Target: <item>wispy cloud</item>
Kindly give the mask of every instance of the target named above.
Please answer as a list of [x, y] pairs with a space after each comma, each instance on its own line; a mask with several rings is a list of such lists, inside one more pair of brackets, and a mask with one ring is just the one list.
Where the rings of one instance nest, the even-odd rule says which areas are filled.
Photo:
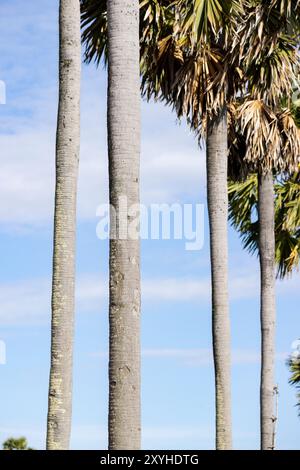
[[[22, 281], [0, 284], [0, 326], [9, 326], [27, 325], [27, 326], [44, 324], [50, 322], [51, 290], [51, 283], [50, 279], [36, 279], [34, 280]], [[76, 307], [77, 311], [82, 313], [100, 311], [102, 310], [102, 301], [105, 297], [105, 287], [102, 283], [100, 277], [93, 276], [91, 281], [91, 276], [82, 275], [78, 277], [76, 292]]]
[[[50, 313], [51, 279], [34, 279], [0, 284], [0, 325], [23, 325], [42, 324], [49, 321]], [[208, 278], [198, 280], [192, 279], [160, 278], [162, 279], [143, 279], [142, 284], [142, 294], [144, 302], [204, 302], [208, 305], [210, 301], [210, 282]], [[101, 312], [108, 299], [108, 287], [107, 280], [97, 274], [79, 274], [76, 285], [76, 308], [78, 313], [86, 313]], [[258, 280], [254, 277], [245, 275], [230, 279], [230, 292], [231, 300], [236, 301], [242, 299], [259, 298], [259, 287]], [[289, 295], [294, 292], [298, 292], [299, 273], [293, 279], [278, 283], [278, 291], [281, 296]]]
[[[3, 37], [9, 36], [10, 41], [0, 41], [2, 68], [0, 80], [5, 80], [7, 87], [7, 105], [1, 108], [0, 125], [0, 136], [2, 155], [0, 182], [0, 199], [6, 203], [0, 206], [0, 227], [13, 231], [19, 226], [31, 226], [35, 228], [52, 222], [54, 195], [55, 138], [57, 103], [57, 17], [51, 1], [46, 0], [42, 13], [30, 3], [28, 13], [20, 6], [21, 14], [16, 17], [15, 13], [18, 2], [6, 2], [1, 8], [0, 26]], [[142, 201], [147, 204], [151, 202], [171, 202], [188, 198], [203, 199], [205, 172], [205, 160], [186, 125], [178, 126], [175, 122], [175, 115], [161, 104], [144, 104], [141, 166]], [[94, 220], [97, 224], [96, 211], [99, 204], [108, 201], [108, 183], [106, 129], [106, 71], [91, 66], [83, 68], [82, 93], [82, 114], [81, 151], [78, 202], [79, 220]], [[32, 56], [36, 62], [33, 68]], [[11, 28], [19, 32], [13, 34]]]
[[[155, 360], [156, 359], [160, 359], [175, 360], [185, 366], [194, 367], [211, 366], [213, 363], [213, 356], [212, 349], [205, 348], [203, 349], [198, 348], [193, 349], [183, 348], [155, 348], [151, 349], [142, 349], [142, 357]], [[243, 349], [232, 349], [232, 364], [235, 365], [259, 364], [261, 359], [259, 351]], [[100, 352], [95, 352], [90, 354], [90, 357], [105, 359], [108, 359], [108, 351], [102, 351]], [[278, 352], [276, 355], [276, 360], [281, 361], [285, 361], [288, 356], [288, 352]]]

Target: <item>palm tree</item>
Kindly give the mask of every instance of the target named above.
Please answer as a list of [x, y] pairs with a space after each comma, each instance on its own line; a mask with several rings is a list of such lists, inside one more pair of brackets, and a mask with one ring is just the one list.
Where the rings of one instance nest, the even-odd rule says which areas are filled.
[[[294, 15], [299, 17], [299, 2], [295, 2], [293, 12], [285, 2], [243, 2], [239, 5], [228, 2], [203, 2], [199, 0], [189, 4], [182, 29], [186, 34], [190, 27], [190, 36], [183, 38], [174, 34], [159, 44], [158, 63], [154, 69], [161, 73], [161, 79], [170, 84], [166, 99], [173, 103], [178, 115], [187, 115], [193, 128], [197, 130], [199, 126], [206, 130], [207, 138], [208, 201], [211, 237], [214, 349], [216, 385], [217, 448], [230, 448], [230, 399], [229, 382], [230, 345], [228, 309], [227, 279], [227, 232], [224, 217], [227, 213], [226, 185], [224, 181], [224, 172], [227, 168], [227, 162], [223, 157], [227, 155], [226, 108], [236, 96], [254, 96], [253, 110], [258, 116], [250, 122], [256, 130], [262, 131], [259, 120], [264, 117], [265, 131], [272, 141], [272, 134], [269, 130], [268, 109], [260, 104], [263, 98], [269, 106], [276, 106], [283, 95], [290, 91], [291, 84], [295, 76], [294, 68], [297, 63], [296, 34], [293, 28], [296, 23]], [[262, 344], [261, 419], [262, 449], [271, 448], [272, 436], [270, 432], [273, 415], [271, 411], [273, 388], [270, 394], [273, 370], [275, 300], [274, 295], [274, 266], [269, 261], [274, 250], [272, 165], [274, 156], [276, 166], [283, 166], [279, 155], [275, 153], [271, 160], [259, 152], [261, 135], [248, 130], [247, 156], [256, 166], [259, 173], [260, 249], [262, 289], [261, 296]], [[162, 50], [171, 48], [168, 43], [173, 43], [174, 56], [183, 62], [179, 70], [169, 72], [170, 64]], [[246, 116], [243, 125], [245, 133], [249, 123]], [[186, 53], [188, 39], [192, 44]], [[208, 35], [208, 24], [212, 30]], [[182, 55], [176, 50], [181, 47]], [[223, 13], [219, 19], [220, 8]], [[217, 33], [215, 40], [212, 32]], [[254, 134], [258, 143], [253, 139]]]
[[[251, 173], [248, 177], [248, 169], [244, 162], [246, 147], [246, 140], [242, 132], [236, 107], [231, 107], [231, 116], [229, 129], [230, 151], [229, 182], [228, 186], [229, 198], [229, 219], [240, 234], [244, 247], [252, 254], [259, 251], [258, 238], [259, 227], [258, 212], [258, 181], [257, 174]], [[275, 210], [275, 261], [277, 268], [277, 278], [283, 279], [291, 275], [294, 269], [298, 267], [300, 260], [300, 173], [298, 168], [293, 174], [285, 173], [274, 176]], [[300, 107], [297, 99], [293, 102], [289, 100], [291, 109], [285, 108], [276, 115], [276, 120], [280, 137], [280, 154], [284, 161], [289, 161], [292, 166], [293, 160], [300, 151]], [[283, 106], [289, 105], [287, 101]]]
[[[220, 71], [224, 46], [218, 43], [216, 37], [224, 24], [221, 17], [225, 14], [228, 23], [231, 2], [222, 2], [212, 15], [208, 3], [219, 4], [213, 1], [205, 1], [205, 12], [201, 13], [201, 6], [198, 1], [191, 2], [192, 9], [181, 1], [172, 1], [144, 0], [140, 3], [141, 11], [141, 67], [143, 79], [143, 92], [149, 98], [153, 95], [158, 96], [177, 107], [177, 115], [189, 114], [182, 107], [182, 89], [180, 79], [176, 85], [180, 97], [175, 97], [173, 90], [177, 73], [181, 72], [181, 78], [186, 88], [187, 75], [183, 67], [188, 63], [187, 69], [197, 61], [200, 67], [202, 62], [201, 72], [205, 72], [208, 60], [211, 70], [199, 85], [202, 95], [206, 94], [201, 116], [205, 113], [208, 118], [207, 135], [208, 177], [208, 193], [211, 235], [212, 280], [213, 290], [213, 339], [216, 375], [216, 384], [217, 448], [231, 448], [230, 366], [230, 337], [227, 277], [227, 209], [228, 205], [227, 184], [227, 131], [225, 102], [221, 97], [225, 89], [217, 84], [221, 91], [217, 95], [215, 86], [211, 93], [207, 93], [207, 86], [216, 81]], [[82, 7], [83, 40], [86, 45], [86, 55], [88, 62], [95, 57], [98, 64], [103, 55], [107, 57], [105, 38], [106, 26], [105, 1], [99, 2], [84, 0], [80, 3]], [[196, 27], [190, 20], [194, 15], [198, 18], [198, 13], [205, 14]], [[182, 15], [185, 19], [185, 32], [183, 36], [181, 21]], [[215, 107], [216, 113], [211, 112], [215, 98], [218, 103]], [[199, 122], [199, 114], [196, 110], [193, 118]], [[183, 58], [184, 50], [192, 51]], [[209, 36], [214, 38], [207, 47]], [[192, 35], [188, 29], [196, 30]], [[154, 63], [150, 60], [154, 56]], [[199, 35], [200, 39], [196, 47]]]
[[[140, 155], [140, 93], [139, 70], [139, 0], [130, 0], [124, 4], [124, 0], [115, 0], [107, 3], [108, 39], [108, 135], [110, 203], [116, 211], [116, 228], [111, 223], [110, 256], [109, 321], [110, 325], [109, 350], [109, 448], [117, 450], [126, 449], [139, 449], [141, 437], [140, 396], [140, 250], [139, 233], [131, 237], [128, 230], [124, 235], [120, 233], [122, 224], [129, 224], [136, 218], [137, 214], [130, 213], [131, 209], [139, 205]], [[122, 210], [121, 201], [126, 196], [128, 211]]]
[[[116, 210], [116, 216], [110, 238], [110, 304], [109, 309], [110, 331], [109, 372], [109, 449], [139, 449], [141, 437], [140, 408], [140, 249], [138, 239], [118, 239], [113, 229], [118, 230], [121, 224], [132, 220], [132, 215], [121, 213], [119, 205], [120, 197], [126, 196], [128, 208], [139, 203], [139, 184], [140, 122], [139, 118], [140, 108], [139, 62], [145, 58], [146, 46], [139, 52], [140, 29], [145, 34], [145, 21], [139, 29], [139, 1], [135, 0], [126, 3], [126, 14], [124, 14], [124, 0], [109, 2], [105, 0], [81, 0], [82, 40], [85, 45], [85, 62], [95, 61], [98, 66], [102, 58], [108, 66], [108, 123], [110, 202]], [[144, 0], [141, 4], [141, 18], [153, 19], [161, 2], [154, 0]], [[148, 30], [147, 41], [154, 41], [155, 31], [157, 23], [153, 21]], [[165, 4], [171, 3], [165, 0]]]
[[186, 117], [192, 128], [200, 137], [206, 139], [207, 183], [207, 192], [210, 238], [212, 301], [212, 329], [215, 378], [216, 434], [216, 448], [221, 450], [230, 449], [232, 445], [231, 401], [231, 350], [228, 290], [228, 252], [227, 229], [228, 204], [227, 185], [227, 159], [228, 153], [227, 130], [227, 100], [234, 87], [234, 82], [238, 77], [235, 69], [231, 65], [229, 52], [232, 35], [237, 23], [237, 19], [242, 12], [238, 2], [232, 1], [196, 0], [192, 2], [179, 1], [177, 10], [168, 30], [162, 29], [156, 49], [155, 59], [144, 71], [144, 89], [149, 97], [160, 98], [173, 106], [179, 118]]
[[59, 100], [57, 126], [56, 155], [56, 180], [55, 203], [53, 268], [52, 301], [51, 358], [47, 431], [47, 450], [68, 449], [69, 445], [71, 426], [72, 398], [72, 371], [73, 349], [74, 313], [75, 262], [76, 205], [77, 183], [80, 137], [80, 81], [81, 59], [80, 28], [80, 7], [79, 0], [61, 0], [59, 12], [60, 40], [59, 65]]
[[[189, 3], [183, 0], [173, 1], [143, 0], [141, 4], [141, 50], [142, 86], [145, 96], [158, 98], [173, 106], [179, 117], [186, 116], [193, 129], [207, 136], [207, 158], [208, 200], [211, 240], [213, 324], [213, 336], [216, 388], [216, 444], [218, 449], [229, 449], [231, 444], [230, 377], [230, 343], [227, 280], [227, 141], [226, 106], [238, 89], [255, 91], [257, 96], [263, 96], [267, 89], [273, 100], [284, 93], [292, 75], [290, 60], [295, 47], [292, 41], [288, 47], [288, 40], [284, 37], [279, 11], [284, 18], [290, 11], [284, 0], [266, 6], [266, 2], [247, 2], [207, 0], [195, 0]], [[83, 39], [86, 45], [87, 61], [96, 58], [97, 63], [105, 52], [105, 2], [83, 1]], [[278, 55], [278, 42], [284, 44], [286, 54]], [[268, 76], [264, 71], [264, 64], [268, 61]], [[271, 32], [262, 38], [264, 27]], [[278, 72], [284, 62], [283, 73]]]
[[296, 81], [299, 58], [297, 48], [299, 37], [299, 2], [291, 0], [276, 0], [269, 2], [250, 1], [247, 7], [247, 21], [238, 28], [238, 35], [233, 45], [241, 59], [246, 79], [247, 102], [240, 109], [242, 134], [246, 134], [246, 149], [245, 160], [258, 173], [258, 206], [259, 222], [258, 237], [261, 277], [261, 352], [262, 356], [261, 369], [260, 403], [261, 407], [261, 450], [273, 450], [273, 430], [274, 426], [273, 407], [274, 381], [275, 325], [276, 314], [275, 301], [275, 250], [274, 215], [273, 171], [288, 170], [295, 166], [295, 155], [293, 151], [296, 145], [291, 144], [292, 163], [288, 158], [287, 148], [281, 146], [281, 136], [274, 113], [279, 110], [283, 96], [289, 96], [292, 85]]
[[[230, 185], [229, 189], [230, 199], [230, 220], [240, 231], [244, 240], [244, 244], [253, 251], [257, 249], [259, 253], [261, 270], [261, 345], [262, 349], [261, 382], [261, 449], [269, 450], [273, 449], [274, 420], [274, 388], [275, 328], [275, 260], [279, 261], [279, 272], [283, 272], [282, 261], [282, 255], [278, 255], [278, 250], [281, 250], [282, 235], [279, 231], [276, 223], [283, 225], [282, 211], [277, 205], [282, 203], [282, 198], [277, 195], [276, 213], [273, 180], [273, 172], [295, 170], [300, 156], [300, 133], [290, 111], [285, 109], [276, 113], [259, 100], [245, 102], [239, 109], [237, 118], [232, 120], [234, 129], [230, 134], [238, 136], [233, 139], [232, 153], [239, 151], [240, 159], [250, 162], [250, 167], [258, 169], [258, 175], [252, 175], [248, 181]], [[253, 210], [254, 206], [257, 212], [257, 220], [253, 221]]]

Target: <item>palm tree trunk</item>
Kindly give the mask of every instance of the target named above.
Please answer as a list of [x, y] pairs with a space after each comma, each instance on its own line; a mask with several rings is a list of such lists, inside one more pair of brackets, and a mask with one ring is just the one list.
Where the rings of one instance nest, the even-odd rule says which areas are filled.
[[275, 296], [275, 245], [274, 222], [274, 196], [273, 177], [271, 172], [264, 175], [259, 175], [259, 245], [261, 276], [261, 380], [260, 396], [261, 408], [261, 450], [272, 450], [273, 446], [274, 418], [274, 366], [275, 344], [275, 319], [276, 315]]
[[225, 107], [219, 116], [208, 121], [207, 142], [207, 190], [210, 233], [211, 267], [212, 291], [212, 319], [216, 398], [216, 449], [221, 450], [227, 450], [232, 448], [231, 411], [231, 364], [230, 341], [230, 326], [228, 292], [228, 201], [227, 178], [228, 154], [227, 129], [227, 115]]
[[[133, 218], [120, 203], [120, 198], [126, 197], [128, 208], [139, 203], [140, 153], [140, 92], [139, 69], [139, 0], [115, 0], [108, 3], [109, 76], [108, 74], [108, 136], [109, 158], [110, 204], [116, 211], [116, 229], [121, 229], [122, 224], [132, 222]], [[140, 249], [139, 236], [132, 240], [125, 232], [125, 237], [116, 237], [113, 228], [111, 228], [110, 253], [110, 296], [109, 309], [110, 331], [109, 376], [109, 448], [114, 450], [131, 449], [139, 449], [141, 431], [140, 414]]]
[[80, 33], [80, 7], [79, 0], [61, 0], [59, 16], [60, 35], [59, 72], [59, 100], [56, 151], [56, 180], [55, 203], [52, 302], [51, 357], [47, 430], [47, 450], [68, 449], [71, 429], [72, 399], [72, 372], [73, 350], [74, 310], [76, 220], [76, 202], [80, 137], [80, 86], [81, 56]]

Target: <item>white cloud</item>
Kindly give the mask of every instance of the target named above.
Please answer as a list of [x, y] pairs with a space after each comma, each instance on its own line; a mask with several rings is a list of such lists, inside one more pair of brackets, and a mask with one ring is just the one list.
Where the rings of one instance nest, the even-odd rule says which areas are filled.
[[12, 283], [0, 284], [0, 326], [26, 324], [38, 324], [46, 318], [49, 311], [50, 299], [50, 284], [44, 280], [37, 280], [33, 281], [23, 281]]
[[[156, 300], [175, 301], [209, 301], [211, 293], [210, 278], [197, 279], [183, 278], [184, 279], [176, 278], [145, 280], [143, 286], [143, 294], [146, 299]], [[259, 274], [250, 274], [245, 271], [236, 271], [231, 273], [229, 280], [229, 291], [230, 299], [234, 301], [246, 299], [259, 298], [259, 292], [260, 288], [259, 281]], [[291, 279], [277, 282], [276, 290], [278, 295], [282, 296], [298, 292], [299, 287], [300, 273], [295, 273]]]
[[210, 291], [210, 287], [209, 280], [206, 279], [202, 280], [184, 279], [168, 278], [170, 279], [162, 279], [144, 280], [142, 287], [142, 291], [145, 298], [154, 301], [184, 301], [205, 300], [209, 299]]
[[[42, 324], [50, 320], [51, 283], [50, 279], [36, 279], [0, 284], [0, 325], [23, 325]], [[207, 277], [201, 280], [168, 278], [166, 279], [143, 279], [142, 284], [142, 293], [144, 302], [203, 302], [210, 303], [210, 282]], [[76, 288], [77, 313], [101, 312], [108, 297], [108, 282], [100, 275], [82, 274], [77, 277]], [[259, 285], [257, 280], [251, 276], [244, 275], [233, 278], [230, 283], [231, 300], [259, 298]], [[299, 274], [289, 281], [279, 282], [278, 287], [279, 296], [289, 295], [294, 292], [298, 292]]]
[[[142, 349], [142, 357], [149, 359], [161, 359], [174, 360], [185, 366], [192, 367], [213, 366], [213, 353], [211, 348], [198, 348], [193, 349], [183, 348], [154, 348], [152, 349]], [[241, 365], [260, 364], [260, 352], [253, 350], [233, 349], [231, 353], [232, 365]], [[91, 358], [108, 359], [108, 351], [102, 351], [89, 354]], [[276, 354], [276, 360], [283, 362], [288, 358], [288, 352], [280, 352]]]
[[[57, 97], [57, 67], [50, 64], [48, 74], [27, 80], [27, 67], [32, 69], [32, 63], [24, 61], [21, 71], [9, 70], [9, 79], [8, 88], [12, 96], [7, 106], [2, 108], [0, 140], [2, 151], [0, 186], [0, 199], [6, 203], [0, 206], [0, 225], [4, 228], [14, 229], [18, 225], [35, 226], [52, 223], [54, 194], [55, 140]], [[194, 198], [203, 200], [205, 160], [201, 154], [192, 135], [184, 125], [178, 126], [175, 122], [175, 115], [161, 104], [143, 104], [143, 122], [141, 168], [142, 201], [147, 204], [151, 202], [169, 202]], [[108, 201], [108, 185], [106, 127], [106, 73], [91, 66], [83, 68], [81, 150], [78, 199], [78, 213], [80, 219], [96, 220], [96, 209], [99, 204]], [[45, 60], [38, 55], [35, 67], [39, 69], [39, 60]], [[57, 57], [51, 52], [52, 62]], [[25, 81], [21, 87], [22, 73]], [[55, 30], [48, 33], [56, 34]]]
[[[50, 279], [36, 279], [32, 280], [0, 284], [0, 326], [37, 325], [44, 324], [50, 322], [51, 302], [51, 283]], [[87, 276], [83, 275], [78, 277], [76, 289], [76, 310], [82, 313], [98, 311], [102, 311], [102, 301], [105, 296], [105, 286], [102, 282], [100, 276]]]
[[[7, 3], [1, 7], [0, 30], [3, 37], [10, 40], [0, 41], [2, 67], [0, 80], [5, 80], [7, 87], [7, 105], [1, 108], [0, 123], [1, 164], [0, 187], [0, 225], [2, 229], [15, 230], [19, 226], [31, 226], [36, 228], [44, 224], [52, 223], [54, 194], [55, 138], [58, 88], [57, 81], [58, 38], [57, 21], [58, 10], [53, 10], [52, 0], [44, 0], [42, 8], [36, 8], [32, 2], [24, 9], [24, 2], [17, 0], [13, 4]], [[144, 203], [155, 202], [170, 202], [187, 198], [203, 199], [205, 158], [199, 150], [196, 141], [185, 125], [180, 126], [175, 124], [175, 114], [161, 104], [143, 104], [143, 119], [141, 173], [142, 199]], [[101, 67], [97, 70], [93, 65], [83, 66], [82, 83], [82, 117], [81, 150], [78, 203], [78, 212], [80, 220], [96, 220], [96, 209], [99, 204], [108, 201], [108, 185], [106, 127], [106, 73]], [[17, 7], [20, 15], [14, 15]]]
[[[18, 118], [10, 118], [10, 125], [14, 131], [0, 136], [1, 148], [4, 155], [0, 178], [0, 199], [6, 203], [0, 206], [0, 222], [2, 226], [31, 225], [35, 226], [52, 222], [54, 194], [54, 173], [55, 125], [54, 112], [49, 103], [37, 100], [33, 113], [33, 117], [29, 117], [25, 123], [19, 123]], [[141, 171], [142, 201], [147, 204], [151, 202], [170, 202], [180, 200], [184, 202], [186, 198], [196, 198], [203, 201], [204, 160], [190, 136], [182, 129], [177, 129], [169, 110], [161, 111], [157, 104], [157, 128], [162, 127], [161, 119], [165, 119], [165, 112], [169, 113], [169, 124], [172, 130], [152, 140], [144, 138]], [[97, 90], [98, 85], [95, 79], [87, 78], [87, 82], [95, 92], [95, 97], [90, 89], [83, 101], [81, 157], [79, 177], [78, 208], [79, 219], [94, 219], [96, 224], [96, 209], [99, 204], [108, 201], [107, 153], [105, 131], [105, 112], [104, 101]], [[52, 116], [51, 122], [48, 126], [42, 125], [47, 110]], [[183, 142], [187, 142], [191, 138], [191, 145], [187, 145], [186, 151], [183, 150]], [[143, 130], [145, 137], [150, 131], [147, 127]], [[39, 111], [39, 107], [43, 107], [44, 112]], [[54, 94], [49, 93], [50, 100]], [[91, 101], [99, 105], [92, 105]], [[170, 140], [173, 132], [175, 136]]]

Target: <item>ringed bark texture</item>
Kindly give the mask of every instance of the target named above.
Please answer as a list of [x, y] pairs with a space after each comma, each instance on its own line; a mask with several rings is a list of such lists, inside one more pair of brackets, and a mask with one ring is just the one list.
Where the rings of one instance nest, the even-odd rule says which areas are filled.
[[[116, 222], [117, 234], [112, 228], [110, 244], [110, 293], [109, 312], [110, 334], [109, 373], [109, 448], [114, 450], [139, 449], [141, 436], [140, 371], [140, 246], [139, 237], [128, 236], [125, 223], [133, 224], [136, 214], [130, 212], [134, 205], [139, 205], [140, 155], [140, 108], [139, 41], [139, 0], [115, 0], [108, 2], [108, 72], [108, 136], [109, 158], [110, 203], [116, 210]], [[119, 201], [126, 200], [128, 211]]]
[[261, 450], [273, 450], [274, 416], [274, 376], [275, 340], [276, 307], [275, 294], [275, 251], [274, 208], [274, 189], [272, 172], [263, 175], [259, 175], [259, 245], [261, 280], [261, 384], [260, 388], [261, 422]]
[[210, 234], [211, 268], [212, 296], [212, 323], [213, 345], [215, 375], [216, 431], [216, 449], [221, 450], [229, 450], [232, 446], [231, 401], [231, 347], [228, 290], [228, 198], [227, 179], [228, 157], [227, 124], [227, 115], [225, 107], [219, 115], [208, 122], [207, 141], [207, 191]]
[[59, 98], [56, 149], [56, 179], [55, 202], [52, 298], [51, 358], [47, 428], [47, 440], [46, 444], [48, 450], [68, 450], [71, 430], [72, 400], [72, 372], [73, 350], [74, 312], [76, 226], [76, 204], [80, 137], [80, 84], [81, 62], [80, 25], [80, 7], [79, 0], [61, 0], [59, 14], [59, 39], [60, 43], [59, 60]]

